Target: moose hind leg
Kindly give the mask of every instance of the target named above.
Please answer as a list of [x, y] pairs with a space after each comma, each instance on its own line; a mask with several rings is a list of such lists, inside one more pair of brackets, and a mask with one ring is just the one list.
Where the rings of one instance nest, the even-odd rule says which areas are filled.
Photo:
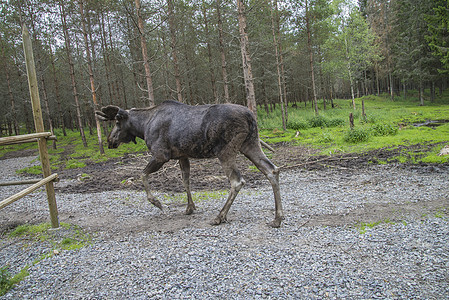
[[244, 155], [253, 162], [256, 167], [264, 174], [271, 183], [274, 195], [275, 205], [275, 218], [269, 225], [275, 228], [279, 228], [284, 218], [283, 210], [281, 201], [279, 179], [279, 168], [274, 165], [265, 155], [258, 146], [259, 151], [256, 150], [244, 152]]
[[161, 210], [163, 210], [162, 205], [159, 200], [157, 200], [153, 194], [151, 192], [149, 181], [149, 175], [157, 171], [164, 165], [165, 161], [163, 162], [158, 161], [154, 159], [151, 159], [147, 165], [144, 170], [144, 174], [142, 176], [142, 180], [147, 196], [148, 201]]
[[185, 188], [187, 196], [187, 200], [188, 202], [185, 214], [188, 215], [192, 214], [196, 208], [194, 203], [192, 199], [190, 187], [190, 164], [188, 158], [182, 158], [178, 160], [180, 161], [179, 162], [182, 174], [183, 184]]
[[240, 190], [244, 186], [245, 182], [240, 173], [237, 167], [234, 158], [231, 162], [226, 160], [224, 161], [221, 160], [222, 166], [231, 184], [231, 188], [226, 202], [219, 214], [211, 223], [211, 225], [218, 225], [224, 222], [227, 222], [227, 214], [233, 202]]

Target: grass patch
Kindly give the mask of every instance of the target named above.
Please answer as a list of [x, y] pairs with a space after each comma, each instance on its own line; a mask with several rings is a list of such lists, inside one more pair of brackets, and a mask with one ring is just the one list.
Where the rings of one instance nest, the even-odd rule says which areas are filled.
[[[405, 99], [397, 97], [391, 102], [389, 95], [373, 96], [367, 96], [356, 99], [356, 111], [350, 106], [351, 100], [334, 99], [335, 107], [322, 110], [322, 101], [319, 105], [320, 109], [319, 116], [315, 116], [314, 109], [288, 108], [288, 119], [286, 132], [280, 130], [282, 122], [280, 111], [275, 111], [267, 115], [265, 111], [259, 109], [258, 116], [259, 128], [261, 128], [261, 137], [267, 136], [266, 141], [270, 143], [279, 143], [284, 142], [302, 145], [320, 150], [316, 155], [329, 155], [333, 153], [359, 153], [373, 150], [403, 147], [409, 147], [415, 145], [437, 145], [435, 149], [414, 153], [401, 153], [391, 161], [405, 163], [436, 163], [440, 164], [449, 162], [449, 156], [438, 156], [439, 151], [443, 145], [449, 143], [449, 122], [433, 128], [424, 126], [416, 127], [413, 123], [421, 123], [427, 120], [447, 120], [449, 116], [449, 90], [433, 102], [426, 101], [424, 106], [420, 106], [416, 96]], [[349, 129], [349, 113], [354, 115], [354, 130]], [[366, 118], [362, 118], [361, 107], [362, 98], [365, 103]], [[389, 163], [389, 161], [377, 161], [381, 163]], [[271, 133], [278, 132], [276, 136]]]
[[7, 235], [7, 238], [12, 239], [22, 239], [27, 241], [23, 248], [33, 247], [34, 243], [45, 243], [49, 245], [49, 250], [41, 255], [31, 263], [24, 266], [17, 274], [11, 275], [8, 266], [4, 266], [0, 267], [0, 296], [3, 295], [15, 285], [21, 282], [25, 277], [29, 275], [28, 270], [30, 266], [35, 265], [44, 259], [58, 254], [62, 251], [76, 250], [82, 248], [91, 243], [91, 237], [82, 231], [80, 227], [65, 223], [61, 223], [58, 231], [50, 232], [51, 226], [49, 223], [42, 223], [36, 225], [26, 224], [18, 226]]

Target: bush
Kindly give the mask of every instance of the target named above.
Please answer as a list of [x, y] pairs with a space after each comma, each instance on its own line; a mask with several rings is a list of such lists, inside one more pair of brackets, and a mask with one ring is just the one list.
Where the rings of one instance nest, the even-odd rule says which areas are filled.
[[287, 128], [290, 129], [298, 131], [299, 130], [304, 130], [309, 128], [309, 124], [306, 121], [302, 120], [289, 120], [287, 124]]
[[394, 125], [390, 124], [374, 124], [371, 128], [372, 134], [375, 136], [381, 136], [396, 135], [398, 132], [398, 127]]
[[345, 124], [345, 120], [340, 118], [333, 118], [335, 119], [331, 119], [326, 122], [328, 128], [329, 127], [336, 127], [341, 126]]
[[320, 116], [315, 116], [310, 119], [309, 118], [309, 123], [310, 127], [326, 127], [327, 125], [327, 119], [325, 117], [318, 115]]
[[348, 131], [347, 131], [344, 137], [344, 141], [350, 143], [356, 143], [368, 141], [370, 136], [369, 132], [370, 131], [362, 128], [354, 128]]

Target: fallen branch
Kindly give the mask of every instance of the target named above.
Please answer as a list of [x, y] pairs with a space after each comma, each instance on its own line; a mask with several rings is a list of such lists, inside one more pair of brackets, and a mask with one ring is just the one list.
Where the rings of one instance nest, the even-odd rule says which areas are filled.
[[338, 158], [328, 157], [326, 158], [325, 158], [313, 161], [308, 161], [303, 163], [292, 165], [286, 165], [279, 167], [282, 168], [293, 168], [309, 164], [312, 164], [324, 161], [334, 161], [343, 160], [356, 159], [359, 157], [342, 157]]

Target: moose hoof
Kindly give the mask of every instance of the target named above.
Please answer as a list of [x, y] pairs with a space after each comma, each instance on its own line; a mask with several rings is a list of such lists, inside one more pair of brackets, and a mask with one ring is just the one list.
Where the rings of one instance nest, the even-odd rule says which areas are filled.
[[272, 222], [271, 221], [268, 225], [273, 228], [279, 228], [281, 224], [282, 220], [282, 218], [278, 218], [274, 219]]
[[227, 224], [227, 220], [226, 218], [222, 218], [218, 216], [219, 217], [217, 217], [213, 220], [210, 222], [210, 224], [215, 226], [216, 225], [221, 225], [219, 224], [224, 223], [226, 222]]
[[159, 203], [161, 202], [157, 200], [154, 200], [150, 201], [151, 203], [162, 211], [163, 211], [163, 208], [161, 203]]
[[197, 208], [193, 205], [194, 206], [187, 206], [185, 214], [188, 215], [194, 214], [193, 213], [196, 209]]

